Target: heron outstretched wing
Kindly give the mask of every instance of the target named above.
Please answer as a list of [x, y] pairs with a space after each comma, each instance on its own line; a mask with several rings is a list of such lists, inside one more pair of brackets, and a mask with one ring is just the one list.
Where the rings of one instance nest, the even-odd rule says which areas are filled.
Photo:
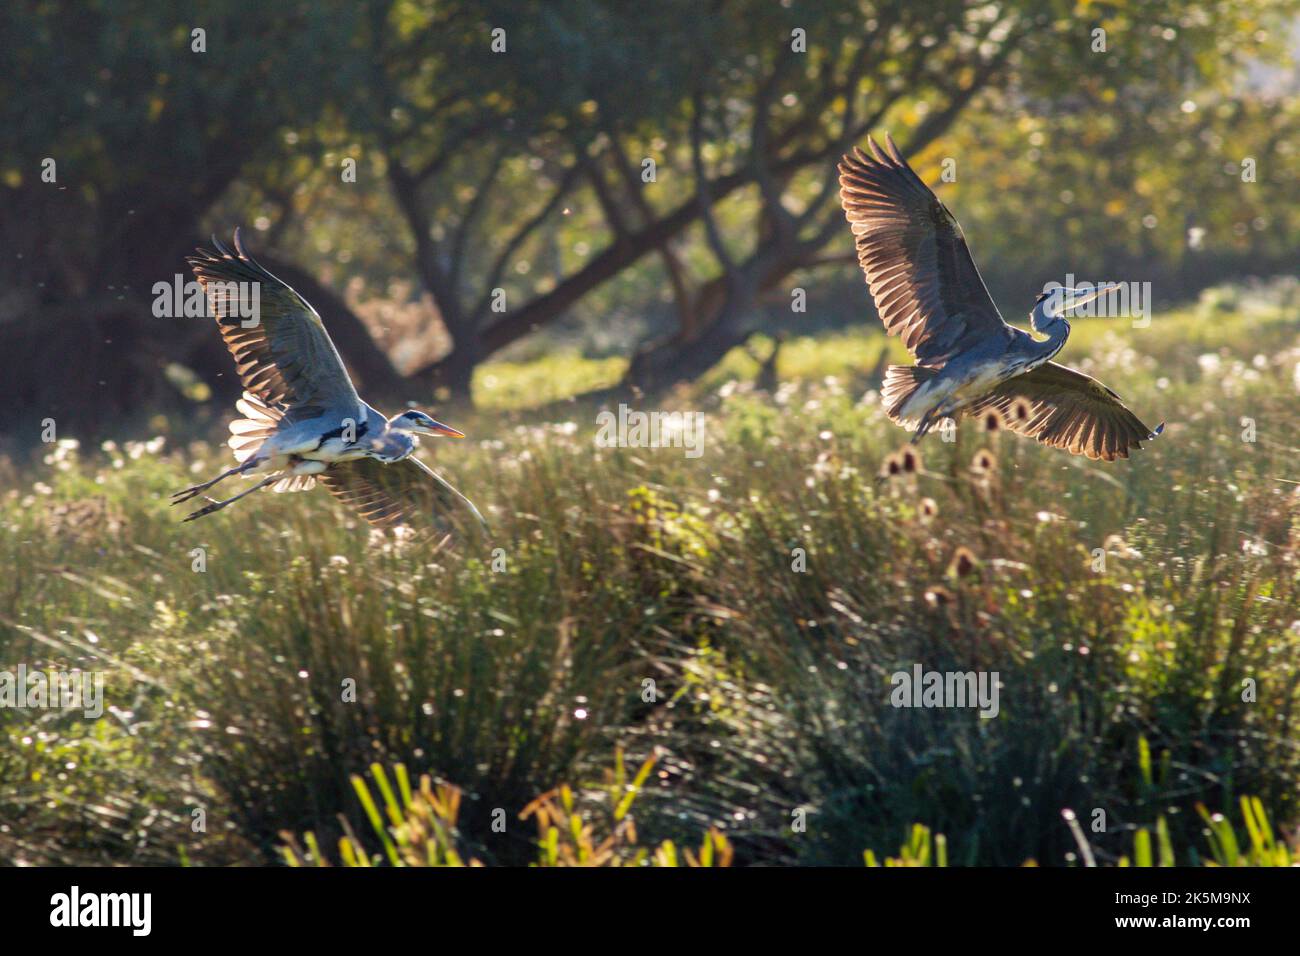
[[[1163, 422], [1154, 432], [1142, 423], [1123, 403], [1117, 394], [1094, 378], [1060, 364], [1049, 362], [1001, 384], [966, 410], [969, 415], [976, 416], [991, 408], [1000, 410], [1007, 428], [1045, 444], [1093, 459], [1129, 458], [1129, 450], [1141, 447], [1141, 442], [1155, 438], [1163, 429]], [[1029, 405], [1023, 416], [1013, 415], [1017, 402]]]
[[[340, 357], [317, 312], [304, 298], [249, 256], [236, 229], [234, 253], [213, 237], [216, 253], [203, 249], [187, 260], [208, 295], [223, 338], [236, 363], [244, 388], [269, 405], [287, 407], [292, 418], [337, 410], [344, 415], [360, 413], [361, 402]], [[256, 284], [259, 313], [253, 318], [245, 318], [234, 299], [235, 289], [230, 283]], [[252, 292], [241, 299], [247, 307]]]
[[1014, 335], [997, 310], [972, 259], [956, 219], [903, 159], [890, 136], [885, 151], [868, 137], [869, 155], [857, 147], [839, 163], [841, 203], [855, 236], [859, 261], [887, 333], [899, 335], [920, 365], [941, 365], [953, 356], [990, 337], [1005, 336], [1009, 341]]
[[320, 475], [319, 479], [341, 502], [354, 508], [370, 523], [382, 528], [406, 525], [418, 532], [448, 533], [459, 520], [471, 515], [485, 531], [487, 524], [473, 504], [420, 460], [412, 456], [398, 462], [387, 464], [368, 458], [336, 464]]

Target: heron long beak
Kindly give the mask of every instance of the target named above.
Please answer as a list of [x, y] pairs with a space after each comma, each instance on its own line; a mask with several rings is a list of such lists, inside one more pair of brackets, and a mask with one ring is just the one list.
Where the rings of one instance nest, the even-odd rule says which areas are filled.
[[422, 426], [415, 429], [418, 433], [441, 437], [462, 438], [466, 438], [465, 434], [458, 430], [435, 420], [431, 427]]
[[1079, 290], [1063, 287], [1059, 290], [1067, 297], [1068, 301], [1061, 310], [1062, 315], [1080, 306], [1112, 291], [1120, 288], [1120, 284], [1112, 284], [1107, 286], [1097, 288], [1088, 293], [1080, 294]]

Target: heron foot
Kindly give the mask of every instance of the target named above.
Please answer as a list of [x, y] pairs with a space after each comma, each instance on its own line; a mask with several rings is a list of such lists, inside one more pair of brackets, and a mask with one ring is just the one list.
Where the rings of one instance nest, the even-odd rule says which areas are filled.
[[215, 512], [225, 507], [230, 501], [215, 501], [208, 505], [186, 516], [183, 521], [188, 522]]
[[215, 512], [239, 500], [280, 479], [281, 473], [277, 472], [268, 476], [252, 487], [223, 501], [214, 501], [210, 504], [189, 515], [182, 520], [188, 522]]
[[206, 484], [201, 484], [176, 492], [171, 495], [171, 500], [170, 504], [174, 506], [190, 500], [212, 485]]

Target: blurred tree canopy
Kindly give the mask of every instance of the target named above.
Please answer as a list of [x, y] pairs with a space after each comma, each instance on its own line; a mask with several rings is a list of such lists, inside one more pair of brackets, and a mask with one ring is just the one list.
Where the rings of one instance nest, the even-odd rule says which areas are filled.
[[1250, 71], [1285, 61], [1300, 7], [1292, 0], [909, 2], [905, 0], [662, 0], [654, 5], [574, 0], [370, 0], [345, 6], [212, 0], [190, 13], [142, 0], [13, 4], [0, 11], [0, 100], [6, 149], [0, 152], [0, 344], [11, 361], [0, 395], [32, 413], [5, 427], [29, 434], [47, 416], [92, 434], [132, 413], [179, 408], [186, 402], [163, 369], [188, 368], [224, 398], [236, 387], [228, 359], [204, 322], [153, 317], [149, 289], [186, 271], [182, 258], [209, 229], [224, 234], [243, 222], [255, 252], [318, 307], [364, 389], [380, 399], [423, 398], [436, 388], [465, 399], [476, 366], [550, 325], [627, 318], [642, 338], [618, 343], [632, 358], [625, 387], [658, 389], [701, 374], [763, 322], [796, 327], [790, 290], [804, 286], [820, 310], [860, 318], [871, 314], [837, 200], [836, 159], [868, 132], [889, 130], [932, 183], [948, 159], [957, 174], [940, 192], [962, 221], [994, 295], [1014, 307], [1050, 278], [1151, 279], [1166, 300], [1238, 272], [1293, 268], [1298, 214], [1296, 77], [1275, 66], [1272, 87]]

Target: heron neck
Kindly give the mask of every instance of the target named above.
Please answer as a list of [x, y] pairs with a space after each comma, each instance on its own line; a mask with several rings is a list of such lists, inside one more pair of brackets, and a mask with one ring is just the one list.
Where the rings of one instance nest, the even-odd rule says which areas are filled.
[[1031, 328], [1040, 335], [1049, 335], [1052, 325], [1058, 321], [1059, 317], [1048, 311], [1048, 303], [1051, 299], [1045, 299], [1035, 304], [1029, 318]]
[[384, 456], [395, 460], [401, 460], [412, 453], [416, 445], [415, 437], [403, 430], [390, 428], [380, 437], [375, 442], [376, 449]]
[[1045, 339], [1040, 342], [1035, 343], [1039, 354], [1038, 365], [1052, 359], [1064, 346], [1070, 334], [1071, 329], [1068, 321], [1060, 317], [1054, 317], [1042, 325], [1035, 324], [1036, 330], [1045, 335]]

